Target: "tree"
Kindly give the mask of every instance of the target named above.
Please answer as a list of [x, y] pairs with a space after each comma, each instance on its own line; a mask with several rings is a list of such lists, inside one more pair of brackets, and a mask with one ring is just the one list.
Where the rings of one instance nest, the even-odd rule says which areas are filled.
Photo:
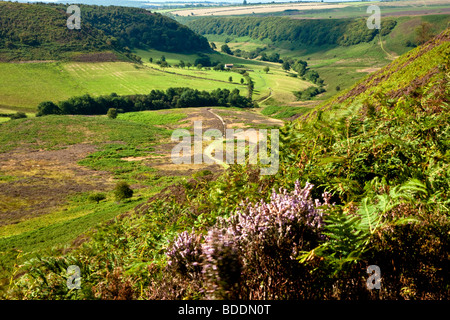
[[133, 195], [133, 191], [130, 187], [125, 181], [121, 181], [116, 184], [114, 191], [115, 199], [119, 202], [124, 199], [131, 198]]
[[101, 201], [105, 199], [106, 199], [106, 198], [105, 194], [101, 193], [96, 193], [89, 195], [88, 200], [93, 201], [94, 201], [98, 204]]
[[214, 42], [210, 42], [210, 45], [213, 50], [216, 50], [217, 48]]
[[109, 108], [107, 112], [107, 114], [108, 118], [113, 119], [117, 118], [118, 114], [118, 112], [116, 108]]
[[247, 81], [248, 97], [250, 99], [251, 99], [253, 94], [254, 88], [254, 83], [252, 79], [251, 80], [250, 76], [248, 76], [246, 77]]
[[228, 79], [229, 82], [232, 82], [233, 80], [232, 76], [231, 75]]
[[151, 63], [153, 62], [153, 58], [151, 56], [149, 59], [150, 64]]
[[164, 55], [162, 55], [160, 60], [162, 61], [166, 61], [166, 59]]
[[241, 85], [242, 84], [244, 83], [244, 79], [242, 77], [240, 80]]
[[284, 61], [282, 65], [283, 70], [288, 71], [290, 70], [290, 63], [288, 61]]
[[416, 33], [416, 41], [418, 45], [422, 45], [423, 44], [432, 38], [433, 35], [431, 30], [432, 26], [431, 24], [427, 22], [423, 22], [417, 27], [415, 31]]
[[192, 67], [192, 63], [191, 62], [187, 62], [186, 65], [188, 69], [191, 67]]
[[180, 60], [179, 64], [180, 68], [185, 68], [186, 65], [184, 61], [182, 60]]
[[41, 103], [38, 105], [38, 111], [36, 115], [37, 116], [41, 116], [53, 114], [61, 114], [61, 109], [54, 103], [50, 101], [46, 101]]
[[306, 61], [300, 60], [294, 64], [293, 69], [294, 70], [298, 73], [299, 76], [304, 76], [306, 72], [307, 68], [307, 64]]
[[213, 67], [213, 70], [220, 71], [224, 70], [225, 69], [224, 64], [220, 63], [219, 63]]
[[264, 67], [263, 71], [267, 74], [270, 70], [271, 69], [267, 66], [265, 67]]
[[305, 74], [305, 79], [315, 84], [319, 84], [320, 80], [321, 80], [319, 75], [317, 71], [313, 70], [308, 70]]
[[165, 61], [161, 61], [160, 66], [163, 68], [165, 68], [169, 66], [169, 64]]
[[201, 56], [195, 60], [194, 65], [202, 64], [200, 65], [204, 66], [211, 66], [211, 60], [209, 56], [201, 54]]
[[227, 54], [231, 55], [233, 54], [231, 50], [227, 44], [225, 44], [221, 46], [221, 51]]

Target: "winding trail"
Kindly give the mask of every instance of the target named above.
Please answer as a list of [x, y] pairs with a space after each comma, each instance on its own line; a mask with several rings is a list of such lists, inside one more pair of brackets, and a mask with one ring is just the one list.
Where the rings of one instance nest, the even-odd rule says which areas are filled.
[[223, 127], [221, 131], [223, 136], [225, 136], [226, 130], [226, 124], [222, 117], [215, 113], [213, 111], [211, 108], [207, 108], [207, 111], [211, 113], [214, 116], [221, 122]]
[[381, 38], [380, 34], [378, 34], [379, 38], [380, 45], [382, 50], [387, 54], [387, 58], [391, 60], [394, 60], [399, 57], [397, 56], [396, 56], [390, 53], [384, 48], [382, 39]]

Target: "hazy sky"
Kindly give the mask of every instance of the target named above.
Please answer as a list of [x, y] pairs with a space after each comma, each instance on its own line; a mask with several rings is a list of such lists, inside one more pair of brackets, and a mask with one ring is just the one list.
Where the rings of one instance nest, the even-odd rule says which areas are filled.
[[[51, 2], [74, 3], [87, 3], [92, 2], [99, 3], [103, 3], [106, 5], [121, 3], [126, 2], [162, 3], [166, 3], [183, 2], [189, 3], [212, 2], [223, 2], [242, 3], [244, 0], [17, 0], [20, 2]], [[247, 0], [247, 3], [274, 2], [290, 2], [289, 0]], [[362, 1], [360, 0], [324, 0], [324, 2], [334, 2], [357, 1]], [[319, 2], [322, 0], [308, 0], [304, 2]], [[292, 1], [293, 2], [297, 1]]]

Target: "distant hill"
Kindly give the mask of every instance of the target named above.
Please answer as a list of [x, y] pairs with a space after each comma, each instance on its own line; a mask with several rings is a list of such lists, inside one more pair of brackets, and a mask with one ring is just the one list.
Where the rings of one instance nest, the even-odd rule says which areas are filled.
[[[371, 29], [367, 28], [366, 19], [314, 19], [300, 20], [281, 17], [257, 17], [235, 18], [214, 18], [204, 17], [186, 23], [193, 30], [201, 34], [224, 34], [239, 37], [248, 36], [254, 39], [269, 39], [275, 43], [290, 42], [292, 49], [305, 45], [312, 45], [316, 46], [325, 45], [337, 45], [346, 46], [371, 41], [379, 32], [377, 29]], [[382, 36], [389, 34], [396, 24], [395, 20], [389, 19], [383, 19], [380, 32]]]
[[[367, 20], [363, 18], [319, 19], [294, 19], [287, 17], [213, 17], [191, 18], [180, 20], [197, 33], [204, 35], [223, 35], [233, 37], [249, 37], [255, 40], [263, 40], [267, 39], [277, 46], [286, 49], [294, 50], [322, 46], [326, 48], [340, 46], [344, 47], [373, 41], [375, 37], [379, 35], [385, 39], [398, 55], [402, 54], [419, 45], [447, 28], [450, 15], [444, 14], [440, 15], [429, 15], [405, 17], [383, 17], [380, 30], [367, 28]], [[420, 32], [416, 29], [424, 25], [425, 29]]]
[[81, 5], [81, 30], [69, 30], [65, 24], [69, 16], [66, 12], [67, 6], [59, 4], [30, 4], [6, 2], [0, 2], [0, 61], [20, 60], [71, 59], [78, 53], [87, 53], [113, 51], [117, 59], [134, 58], [128, 51], [134, 48], [153, 48], [161, 51], [176, 52], [202, 52], [210, 50], [207, 40], [172, 19], [143, 9], [111, 6], [110, 7]]

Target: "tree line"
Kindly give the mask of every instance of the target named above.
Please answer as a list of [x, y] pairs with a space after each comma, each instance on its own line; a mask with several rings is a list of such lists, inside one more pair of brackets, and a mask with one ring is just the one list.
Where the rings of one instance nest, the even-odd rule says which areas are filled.
[[246, 108], [258, 107], [256, 103], [249, 97], [240, 96], [240, 91], [236, 88], [231, 91], [227, 89], [216, 89], [211, 92], [188, 88], [170, 88], [165, 91], [161, 90], [152, 90], [148, 95], [128, 95], [120, 96], [114, 93], [97, 97], [93, 97], [88, 94], [56, 103], [50, 101], [46, 101], [39, 104], [36, 116], [41, 116], [55, 114], [103, 115], [107, 113], [109, 109], [113, 108], [121, 112], [130, 112], [137, 111], [192, 107], [215, 106]]
[[187, 22], [187, 26], [200, 34], [215, 34], [219, 35], [224, 34], [237, 37], [248, 36], [254, 39], [269, 39], [275, 43], [289, 42], [294, 46], [299, 47], [303, 45], [334, 45], [347, 46], [370, 41], [379, 33], [383, 36], [389, 34], [396, 24], [395, 20], [386, 18], [382, 20], [380, 30], [367, 28], [366, 19], [341, 19], [337, 20], [315, 19], [300, 20], [283, 17], [256, 17], [234, 18], [223, 18], [205, 17]]

